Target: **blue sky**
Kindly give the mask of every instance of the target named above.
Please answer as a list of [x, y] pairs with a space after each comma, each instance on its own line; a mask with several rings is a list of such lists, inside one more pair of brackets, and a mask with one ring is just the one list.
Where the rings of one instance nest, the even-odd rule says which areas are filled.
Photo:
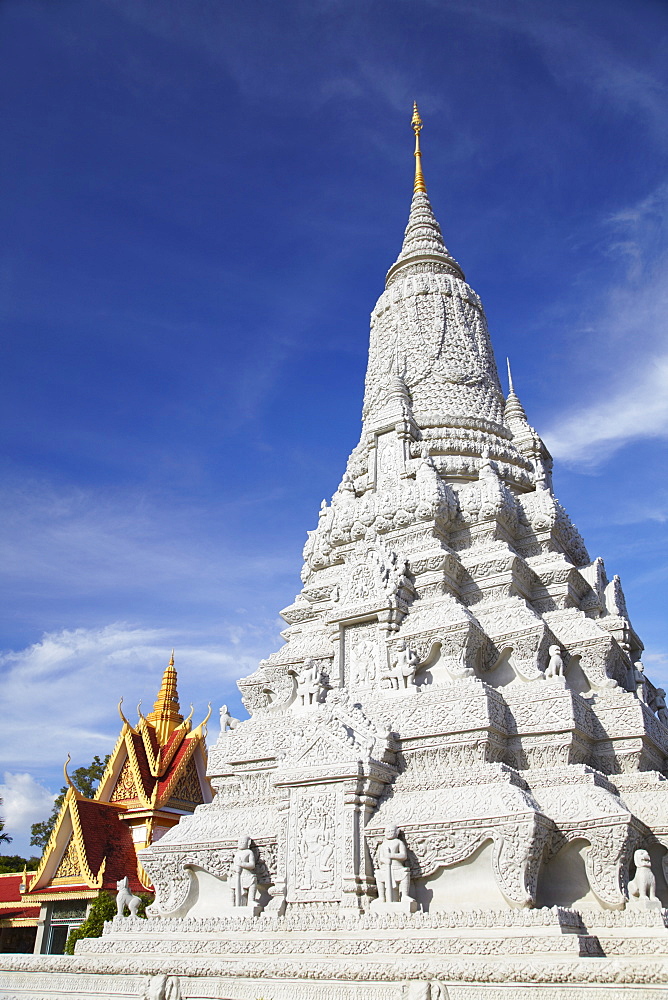
[[26, 828], [46, 813], [68, 751], [75, 767], [110, 749], [118, 732], [117, 700], [151, 702], [174, 644], [182, 699], [203, 716], [208, 700], [239, 707], [234, 681], [278, 644], [279, 612], [297, 593], [305, 531], [315, 525], [320, 500], [331, 495], [358, 435], [370, 312], [399, 248], [409, 206], [413, 163], [409, 119], [414, 97], [424, 117], [424, 164], [429, 192], [448, 245], [485, 303], [498, 361], [510, 355], [517, 392], [557, 458], [555, 491], [610, 574], [620, 573], [651, 678], [668, 684], [668, 483], [665, 470], [668, 447], [668, 7], [657, 0], [383, 0], [248, 0], [242, 5], [222, 0], [4, 0], [0, 7], [0, 233], [0, 303], [4, 350], [0, 376], [0, 558], [3, 731], [0, 735], [0, 794], [14, 850], [27, 850]]

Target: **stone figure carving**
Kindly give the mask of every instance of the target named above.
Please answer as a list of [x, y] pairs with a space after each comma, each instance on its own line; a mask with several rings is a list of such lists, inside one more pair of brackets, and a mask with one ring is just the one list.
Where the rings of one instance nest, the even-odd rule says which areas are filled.
[[254, 852], [251, 846], [251, 837], [244, 835], [239, 838], [236, 851], [234, 855], [231, 868], [232, 896], [233, 906], [238, 907], [247, 906], [251, 908], [255, 906], [257, 891], [256, 861]]
[[644, 673], [644, 665], [640, 660], [633, 663], [633, 681], [638, 699], [644, 703], [647, 703], [647, 682]]
[[334, 857], [336, 829], [334, 796], [329, 794], [322, 796], [313, 796], [303, 800], [300, 807], [299, 824], [301, 831], [301, 839], [298, 847], [299, 871], [297, 877], [297, 882], [300, 888], [309, 891], [328, 888], [333, 884], [335, 861]]
[[228, 710], [227, 705], [223, 704], [220, 709], [220, 729], [223, 733], [229, 730], [234, 730], [239, 724], [240, 720], [232, 717]]
[[117, 882], [117, 893], [116, 897], [117, 915], [123, 917], [125, 906], [129, 909], [131, 916], [137, 916], [138, 909], [142, 901], [139, 896], [134, 895], [129, 888], [129, 878], [126, 876]]
[[490, 451], [488, 447], [482, 448], [481, 463], [479, 469], [479, 479], [483, 479], [498, 480], [498, 474], [494, 465], [491, 460]]
[[381, 676], [381, 681], [389, 680], [391, 689], [399, 690], [402, 686], [405, 690], [415, 683], [415, 674], [420, 662], [418, 655], [405, 641], [401, 639], [391, 660], [391, 665]]
[[654, 695], [654, 710], [658, 718], [666, 725], [668, 725], [668, 709], [666, 705], [666, 693], [663, 689], [657, 688]]
[[645, 903], [655, 902], [660, 905], [656, 893], [656, 880], [651, 868], [651, 860], [648, 852], [642, 848], [634, 852], [634, 863], [636, 867], [636, 873], [634, 879], [630, 881], [628, 886], [629, 897]]
[[321, 701], [322, 693], [325, 688], [321, 669], [317, 661], [310, 659], [305, 661], [304, 666], [296, 673], [296, 682], [297, 696], [299, 703], [303, 706], [316, 704]]
[[371, 684], [375, 681], [377, 669], [375, 644], [371, 640], [363, 639], [354, 648], [354, 668], [352, 674], [352, 680], [355, 685], [364, 685]]
[[150, 977], [143, 995], [144, 1000], [182, 1000], [179, 977], [161, 974]]
[[399, 837], [399, 829], [395, 826], [388, 826], [384, 832], [384, 839], [379, 846], [376, 859], [375, 879], [378, 892], [378, 902], [383, 903], [389, 903], [409, 901], [410, 873], [407, 860], [407, 849], [405, 843]]
[[560, 677], [564, 677], [564, 664], [561, 652], [561, 648], [557, 644], [549, 646], [549, 661], [546, 669], [545, 676], [549, 678]]
[[408, 601], [415, 594], [415, 590], [409, 576], [409, 564], [407, 559], [400, 561], [397, 553], [393, 552], [390, 555], [390, 559], [394, 581], [395, 593], [401, 600]]

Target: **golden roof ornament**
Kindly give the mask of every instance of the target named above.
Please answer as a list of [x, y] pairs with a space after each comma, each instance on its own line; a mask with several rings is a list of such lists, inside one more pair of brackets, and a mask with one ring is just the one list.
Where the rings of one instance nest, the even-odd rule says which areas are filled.
[[71, 760], [71, 756], [68, 752], [67, 758], [63, 766], [64, 777], [66, 782], [67, 786], [73, 790], [76, 794], [78, 790], [73, 783], [68, 773], [67, 767]]
[[423, 127], [423, 123], [418, 110], [417, 104], [414, 100], [413, 109], [413, 113], [411, 121], [411, 125], [415, 135], [415, 166], [414, 193], [421, 192], [426, 194], [427, 190], [422, 170], [420, 140], [420, 133]]
[[177, 675], [174, 664], [174, 651], [173, 649], [169, 663], [164, 672], [160, 689], [152, 712], [146, 716], [147, 721], [154, 725], [159, 744], [164, 745], [168, 740], [171, 734], [184, 720], [180, 712], [180, 708], [177, 689]]

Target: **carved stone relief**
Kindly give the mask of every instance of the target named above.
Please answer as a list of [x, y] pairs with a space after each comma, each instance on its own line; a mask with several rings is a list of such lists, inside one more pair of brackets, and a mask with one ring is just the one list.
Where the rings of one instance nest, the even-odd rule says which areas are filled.
[[342, 828], [342, 790], [334, 788], [323, 790], [323, 786], [292, 789], [288, 830], [288, 902], [340, 900], [342, 889], [342, 846], [339, 832]]

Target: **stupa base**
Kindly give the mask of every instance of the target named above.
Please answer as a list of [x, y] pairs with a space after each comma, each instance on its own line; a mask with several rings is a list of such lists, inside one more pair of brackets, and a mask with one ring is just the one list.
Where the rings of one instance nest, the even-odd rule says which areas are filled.
[[[633, 983], [635, 972], [630, 968], [620, 968], [617, 963], [604, 960], [606, 967], [598, 970], [611, 980], [607, 983], [592, 982], [588, 972], [582, 981], [565, 984], [554, 980], [563, 977], [563, 968], [546, 968], [530, 983], [521, 983], [516, 979], [503, 982], [454, 981], [450, 979], [377, 980], [348, 982], [335, 979], [320, 980], [256, 978], [252, 979], [215, 976], [97, 974], [17, 973], [0, 975], [0, 999], [5, 1000], [88, 1000], [173, 1000], [287, 1000], [516, 1000], [534, 1000], [538, 994], [541, 1000], [665, 1000], [666, 967], [655, 973], [663, 979], [652, 984]], [[628, 974], [631, 979], [614, 983], [612, 979]]]
[[117, 919], [106, 925], [102, 938], [80, 941], [75, 956], [0, 955], [0, 1000], [80, 1000], [134, 998], [149, 1000], [510, 1000], [539, 996], [544, 1000], [664, 1000], [668, 976], [668, 934], [665, 911], [609, 911], [592, 915], [556, 907], [532, 910], [364, 915], [354, 920], [349, 913], [320, 915], [317, 929], [304, 913], [273, 919], [264, 914], [245, 923], [226, 917], [211, 919]]

